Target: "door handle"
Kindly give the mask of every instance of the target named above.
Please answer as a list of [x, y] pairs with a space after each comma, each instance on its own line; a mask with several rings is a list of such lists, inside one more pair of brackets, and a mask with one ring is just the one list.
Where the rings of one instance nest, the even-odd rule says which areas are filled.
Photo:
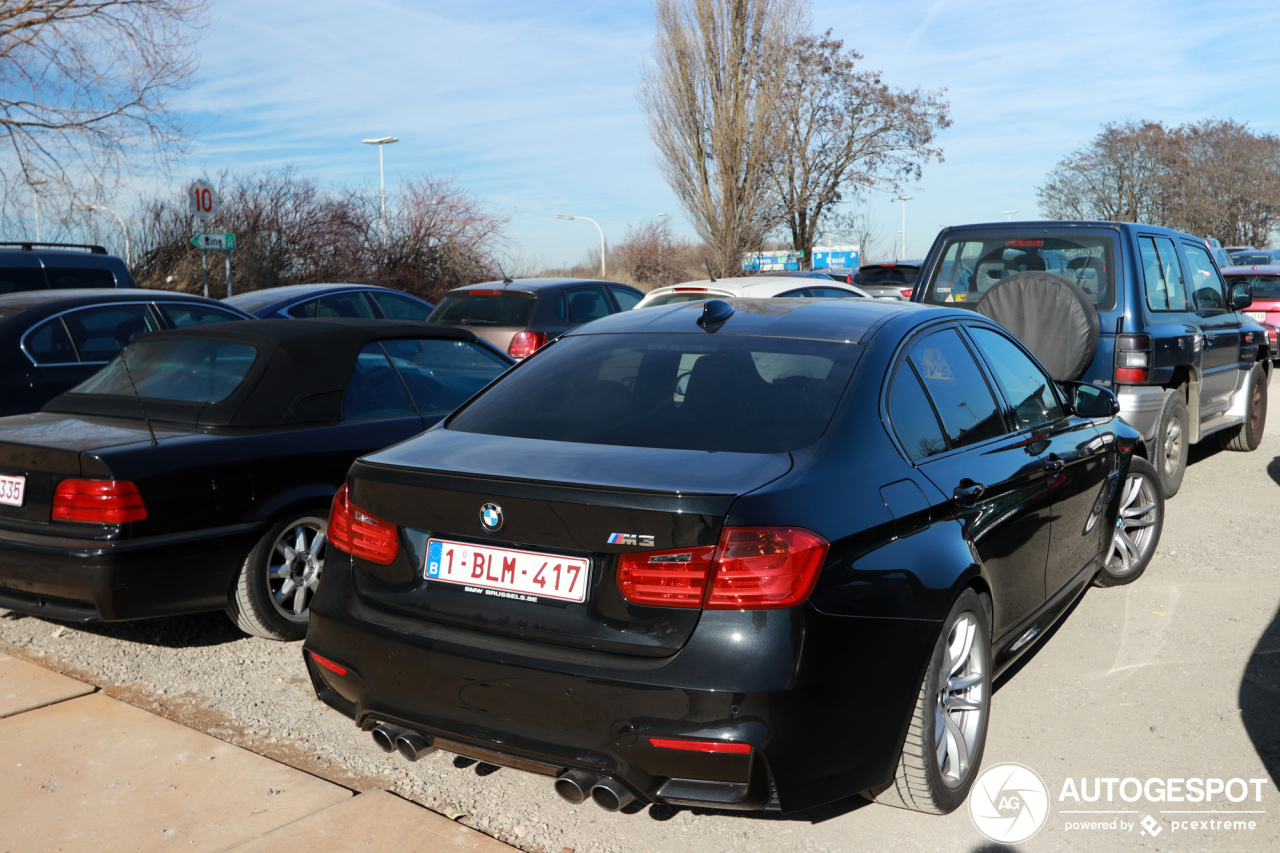
[[967, 479], [965, 479], [953, 490], [953, 496], [957, 504], [968, 507], [973, 506], [982, 496], [985, 492], [985, 486]]
[[1055, 475], [1062, 472], [1065, 466], [1064, 461], [1055, 454], [1051, 454], [1044, 463], [1044, 469], [1050, 474]]

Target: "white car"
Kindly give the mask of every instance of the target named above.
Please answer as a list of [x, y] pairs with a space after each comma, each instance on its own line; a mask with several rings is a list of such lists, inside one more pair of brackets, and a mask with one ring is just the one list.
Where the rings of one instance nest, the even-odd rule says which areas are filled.
[[761, 276], [757, 276], [695, 281], [657, 288], [651, 291], [636, 305], [634, 310], [652, 306], [730, 297], [801, 297], [838, 298], [857, 297], [872, 298], [867, 292], [855, 286], [834, 281], [794, 276]]

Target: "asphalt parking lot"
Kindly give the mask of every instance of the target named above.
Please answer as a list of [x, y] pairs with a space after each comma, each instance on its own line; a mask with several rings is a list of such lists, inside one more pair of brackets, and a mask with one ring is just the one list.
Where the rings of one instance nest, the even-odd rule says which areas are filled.
[[[1243, 454], [1196, 448], [1181, 494], [1169, 502], [1162, 543], [1146, 575], [1128, 587], [1091, 590], [1065, 622], [996, 692], [984, 768], [1014, 762], [1033, 770], [1045, 783], [1042, 830], [1019, 845], [998, 846], [978, 833], [967, 809], [933, 818], [850, 799], [800, 816], [758, 816], [656, 807], [616, 814], [560, 801], [544, 778], [457, 761], [439, 752], [415, 764], [383, 755], [345, 719], [316, 702], [301, 666], [298, 646], [240, 636], [220, 614], [83, 628], [0, 611], [0, 651], [76, 676], [132, 704], [360, 791], [384, 787], [529, 851], [595, 851], [894, 850], [1067, 850], [1272, 851], [1280, 845], [1280, 627], [1280, 532], [1273, 520], [1280, 491], [1280, 424], [1275, 423], [1257, 453]], [[1004, 802], [986, 826], [1001, 829], [1037, 807], [1032, 794]], [[857, 678], [856, 656], [850, 656], [850, 678]]]

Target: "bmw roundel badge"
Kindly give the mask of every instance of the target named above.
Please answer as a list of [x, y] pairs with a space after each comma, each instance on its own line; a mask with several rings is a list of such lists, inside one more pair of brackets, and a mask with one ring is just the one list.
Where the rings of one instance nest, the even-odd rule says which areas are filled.
[[480, 516], [481, 525], [485, 532], [496, 533], [502, 529], [504, 520], [501, 507], [493, 503], [486, 503], [481, 507]]

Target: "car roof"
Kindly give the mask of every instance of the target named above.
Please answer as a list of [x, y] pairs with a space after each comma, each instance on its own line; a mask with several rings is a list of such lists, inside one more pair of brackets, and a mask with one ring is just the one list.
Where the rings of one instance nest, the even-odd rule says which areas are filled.
[[0, 294], [0, 307], [10, 316], [30, 309], [49, 306], [61, 308], [73, 308], [79, 305], [116, 302], [159, 301], [179, 300], [208, 304], [218, 304], [218, 300], [210, 299], [199, 295], [163, 290], [128, 288], [82, 288], [76, 289], [34, 290]]
[[[720, 300], [735, 308], [734, 313], [712, 333], [726, 335], [749, 335], [816, 339], [850, 342], [865, 342], [873, 329], [895, 316], [921, 309], [939, 318], [948, 314], [969, 319], [973, 312], [907, 302], [869, 299], [755, 298], [726, 298]], [[566, 337], [587, 334], [657, 333], [662, 334], [707, 332], [696, 324], [708, 302], [674, 303], [610, 315], [565, 333]]]
[[857, 287], [825, 277], [817, 278], [786, 276], [753, 275], [742, 277], [693, 281], [656, 288], [646, 294], [646, 300], [692, 288], [705, 288], [709, 294], [707, 298], [722, 296], [763, 298], [775, 296], [779, 293], [810, 287], [830, 287], [864, 295]]
[[[434, 338], [475, 341], [476, 337], [464, 329], [438, 324], [355, 318], [309, 319], [245, 320], [158, 331], [142, 335], [124, 351], [126, 356], [140, 343], [170, 340], [205, 340], [244, 344], [254, 348], [259, 354], [244, 381], [224, 400], [214, 404], [147, 403], [150, 416], [158, 420], [207, 426], [273, 426], [336, 421], [342, 419], [342, 404], [358, 352], [372, 341], [399, 338]], [[64, 393], [45, 406], [46, 411], [137, 418], [140, 412], [137, 399]]]
[[862, 271], [877, 268], [908, 267], [920, 268], [924, 262], [923, 258], [918, 260], [896, 260], [876, 262], [870, 262], [859, 266], [857, 271]]
[[485, 290], [511, 290], [529, 292], [537, 292], [574, 286], [595, 284], [615, 286], [636, 289], [629, 285], [613, 281], [594, 279], [562, 278], [519, 278], [508, 281], [499, 280], [472, 284], [454, 288], [444, 295], [450, 295], [478, 289]]
[[302, 284], [286, 285], [241, 293], [220, 300], [251, 312], [276, 304], [285, 304], [302, 299], [311, 295], [335, 291], [364, 290], [373, 290], [403, 293], [402, 291], [377, 285], [350, 283], [312, 283]]
[[1221, 268], [1222, 275], [1248, 275], [1255, 274], [1280, 275], [1280, 264], [1257, 264], [1255, 265], [1237, 265]]

